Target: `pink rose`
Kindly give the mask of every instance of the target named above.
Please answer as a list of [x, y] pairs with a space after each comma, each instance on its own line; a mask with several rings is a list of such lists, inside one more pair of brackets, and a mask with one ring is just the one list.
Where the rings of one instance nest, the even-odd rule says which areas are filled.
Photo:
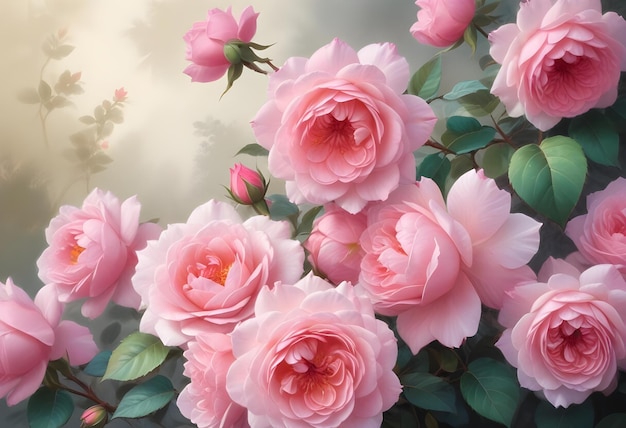
[[576, 217], [570, 220], [566, 228], [566, 233], [574, 242], [580, 253], [590, 265], [607, 263], [618, 265], [626, 265], [626, 178], [619, 178], [612, 182], [603, 190], [587, 195], [587, 214]]
[[333, 201], [350, 213], [357, 213], [370, 201], [384, 200], [399, 184], [415, 181], [415, 161], [412, 153], [427, 141], [437, 120], [430, 107], [421, 98], [403, 93], [408, 85], [409, 69], [407, 61], [398, 55], [395, 46], [389, 43], [369, 45], [357, 52], [337, 38], [317, 51], [309, 58], [290, 58], [269, 80], [269, 99], [257, 114], [252, 123], [253, 130], [259, 143], [269, 150], [269, 169], [273, 176], [286, 180], [287, 196], [296, 203], [324, 204]]
[[410, 30], [411, 34], [421, 43], [437, 47], [447, 47], [457, 42], [463, 35], [465, 30], [471, 22], [474, 16], [475, 10], [475, 0], [416, 0], [415, 3], [420, 9], [417, 14], [417, 21], [412, 26]]
[[615, 103], [620, 72], [626, 70], [626, 21], [614, 12], [602, 13], [600, 0], [529, 0], [520, 4], [516, 23], [506, 24], [489, 34], [491, 45], [490, 54], [502, 66], [495, 79], [491, 92], [500, 98], [510, 116], [517, 117], [524, 115], [534, 125], [541, 130], [548, 130], [558, 123], [562, 117], [575, 117], [593, 108], [607, 107]]
[[75, 365], [85, 364], [95, 356], [98, 350], [88, 329], [73, 322], [61, 320], [63, 306], [48, 289], [39, 291], [34, 301], [9, 278], [5, 284], [0, 283], [0, 397], [6, 397], [7, 405], [12, 406], [32, 395], [40, 386], [44, 378], [48, 362], [68, 356], [70, 364]]
[[571, 404], [581, 404], [594, 390], [609, 395], [617, 385], [618, 364], [621, 369], [626, 369], [626, 283], [616, 268], [611, 265], [597, 265], [578, 275], [572, 275], [576, 268], [566, 268], [567, 273], [555, 273], [545, 282], [536, 282], [520, 286], [511, 291], [500, 312], [499, 321], [506, 329], [497, 344], [509, 362], [518, 369], [518, 378], [522, 387], [539, 392], [553, 405], [567, 407]]
[[140, 204], [134, 196], [121, 203], [112, 193], [94, 189], [85, 199], [81, 208], [70, 206], [62, 206], [58, 216], [52, 219], [46, 231], [46, 237], [49, 247], [45, 249], [37, 262], [40, 279], [49, 287], [53, 288], [61, 302], [68, 302], [81, 299], [86, 299], [82, 306], [82, 315], [93, 319], [99, 316], [111, 300], [120, 305], [138, 309], [140, 302], [140, 297], [133, 289], [130, 281], [137, 261], [136, 251], [146, 246], [147, 240], [157, 238], [161, 229], [158, 225], [151, 223], [139, 224]]
[[401, 385], [393, 370], [397, 355], [397, 347], [394, 335], [385, 323], [375, 318], [371, 304], [345, 281], [336, 287], [310, 274], [293, 285], [278, 284], [271, 290], [266, 287], [260, 293], [255, 308], [255, 317], [238, 324], [232, 334], [234, 360], [227, 374], [227, 391], [234, 401], [249, 409], [248, 421], [252, 427], [293, 427], [298, 426], [378, 428], [382, 421], [382, 413], [396, 402], [401, 391]]
[[402, 186], [392, 193], [387, 201], [371, 207], [368, 212], [368, 226], [360, 238], [365, 255], [361, 263], [361, 273], [358, 286], [363, 288], [373, 302], [375, 310], [382, 315], [397, 316], [397, 331], [414, 353], [435, 339], [447, 347], [459, 347], [465, 338], [476, 333], [481, 313], [481, 303], [494, 308], [500, 308], [506, 290], [521, 282], [533, 279], [535, 275], [526, 264], [538, 249], [540, 223], [524, 215], [510, 213], [510, 195], [479, 171], [470, 170], [458, 179], [450, 189], [446, 204], [438, 187], [431, 179], [425, 178], [412, 185]]
[[264, 177], [258, 172], [246, 167], [240, 163], [236, 163], [230, 170], [230, 193], [235, 201], [242, 204], [249, 205], [263, 200], [265, 195], [267, 186]]
[[358, 281], [361, 260], [364, 254], [359, 242], [361, 234], [367, 226], [367, 217], [363, 211], [356, 214], [351, 214], [331, 203], [324, 206], [324, 213], [315, 219], [311, 233], [304, 245], [309, 253], [309, 260], [318, 272], [335, 284], [345, 281], [349, 281], [354, 284]]
[[185, 34], [184, 39], [186, 43], [186, 59], [192, 62], [183, 72], [192, 78], [192, 81], [205, 82], [215, 81], [224, 75], [231, 64], [224, 54], [224, 46], [228, 41], [237, 40], [245, 42], [250, 42], [256, 31], [256, 22], [258, 14], [254, 12], [252, 6], [248, 6], [242, 13], [238, 24], [233, 16], [230, 7], [225, 11], [216, 8], [209, 10], [206, 21], [194, 23], [193, 27]]
[[233, 354], [230, 336], [217, 333], [204, 333], [197, 336], [189, 343], [184, 355], [187, 361], [184, 365], [184, 375], [190, 378], [190, 382], [182, 391], [177, 400], [177, 405], [183, 415], [189, 419], [200, 428], [218, 427], [239, 428], [249, 428], [246, 409], [232, 401], [226, 390], [226, 373], [235, 359]]
[[277, 281], [293, 282], [301, 277], [303, 270], [304, 252], [298, 241], [290, 239], [291, 231], [288, 223], [272, 221], [264, 216], [254, 216], [243, 222], [233, 207], [228, 204], [212, 200], [194, 209], [186, 223], [169, 225], [157, 241], [150, 241], [145, 249], [139, 252], [136, 273], [133, 278], [133, 285], [141, 297], [145, 309], [140, 326], [140, 330], [157, 336], [168, 346], [182, 345], [198, 334], [205, 332], [229, 333], [237, 323], [253, 315], [255, 300], [260, 289], [267, 284], [271, 286]]

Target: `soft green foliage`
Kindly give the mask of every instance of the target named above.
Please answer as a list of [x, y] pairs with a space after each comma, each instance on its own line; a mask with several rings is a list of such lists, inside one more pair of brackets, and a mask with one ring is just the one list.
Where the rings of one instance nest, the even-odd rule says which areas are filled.
[[546, 402], [539, 403], [535, 415], [535, 422], [538, 428], [585, 428], [593, 426], [594, 416], [594, 410], [589, 400], [580, 405], [571, 405], [565, 409], [561, 407], [557, 408]]
[[427, 156], [419, 163], [416, 169], [416, 177], [418, 181], [422, 177], [427, 177], [433, 179], [442, 191], [445, 189], [445, 182], [451, 168], [451, 162], [443, 153], [435, 153]]
[[485, 174], [489, 177], [494, 178], [498, 177], [506, 173], [510, 164], [510, 160], [515, 150], [509, 145], [505, 143], [498, 143], [489, 146], [482, 151], [482, 158], [480, 165], [484, 170]]
[[165, 359], [169, 351], [168, 347], [164, 346], [158, 338], [149, 334], [135, 332], [126, 337], [112, 353], [105, 373], [102, 380], [111, 379], [124, 381], [136, 379], [145, 375], [160, 365]]
[[421, 67], [411, 78], [408, 87], [408, 94], [416, 95], [424, 99], [428, 99], [436, 95], [439, 89], [441, 81], [441, 56], [437, 55]]
[[62, 427], [68, 421], [72, 414], [74, 409], [74, 403], [69, 393], [63, 390], [52, 390], [46, 387], [41, 387], [29, 399], [27, 407], [27, 414], [30, 428], [55, 428]]
[[236, 155], [245, 154], [247, 154], [253, 156], [268, 156], [269, 152], [268, 150], [256, 143], [252, 143], [245, 146], [236, 153]]
[[85, 373], [91, 376], [100, 377], [104, 376], [110, 359], [113, 351], [108, 350], [104, 350], [96, 355], [87, 365], [84, 369]]
[[403, 386], [403, 393], [407, 400], [419, 408], [447, 412], [455, 412], [455, 406], [456, 396], [454, 388], [450, 384], [440, 377], [427, 373], [411, 373], [400, 378]]
[[442, 142], [448, 149], [457, 154], [465, 154], [483, 148], [492, 141], [496, 133], [495, 129], [491, 127], [482, 125], [479, 121], [472, 117], [452, 116], [446, 122], [447, 129], [442, 136]]
[[141, 384], [134, 387], [125, 394], [113, 415], [112, 418], [137, 418], [145, 416], [155, 411], [160, 409], [169, 403], [176, 394], [176, 393], [170, 380], [164, 376], [158, 375]]
[[569, 128], [569, 135], [578, 142], [582, 147], [586, 156], [591, 160], [602, 165], [614, 166], [618, 166], [619, 136], [611, 121], [598, 110], [592, 110], [587, 113], [572, 119]]

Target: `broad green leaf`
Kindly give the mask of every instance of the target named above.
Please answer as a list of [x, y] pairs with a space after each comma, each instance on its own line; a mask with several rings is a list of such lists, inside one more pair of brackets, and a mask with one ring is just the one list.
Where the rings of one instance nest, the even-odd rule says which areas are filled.
[[87, 365], [84, 369], [85, 373], [91, 376], [98, 377], [102, 377], [106, 371], [107, 366], [112, 353], [112, 351], [108, 350], [104, 350], [96, 355]]
[[466, 172], [474, 168], [474, 165], [470, 156], [466, 155], [459, 155], [452, 159], [450, 173], [446, 184], [449, 185], [455, 181]]
[[451, 161], [442, 153], [435, 153], [427, 156], [419, 163], [416, 169], [416, 180], [418, 180], [422, 177], [427, 177], [433, 179], [442, 191], [445, 189], [445, 182], [451, 168]]
[[589, 159], [599, 164], [611, 166], [619, 166], [618, 158], [619, 146], [619, 136], [612, 123], [607, 117], [597, 110], [591, 110], [583, 115], [576, 117], [570, 122], [569, 131], [569, 135], [578, 143], [582, 146], [583, 150]]
[[129, 418], [140, 418], [160, 409], [169, 403], [176, 394], [172, 384], [169, 379], [161, 375], [157, 375], [147, 381], [132, 388], [124, 395], [111, 419], [122, 417]]
[[74, 405], [71, 396], [66, 391], [60, 390], [53, 390], [43, 387], [37, 390], [29, 399], [27, 406], [27, 415], [30, 428], [56, 428], [64, 426], [66, 422], [70, 419], [74, 409]]
[[462, 395], [469, 406], [482, 416], [510, 427], [520, 396], [520, 388], [513, 370], [501, 362], [488, 358], [479, 358], [469, 364], [468, 369], [461, 377], [460, 387]]
[[535, 210], [563, 226], [581, 194], [587, 171], [586, 159], [580, 146], [573, 139], [562, 136], [555, 136], [545, 140], [539, 145], [529, 145], [519, 148], [512, 156], [509, 168], [509, 179], [516, 193]]
[[442, 136], [442, 142], [447, 148], [458, 154], [468, 153], [485, 147], [488, 143], [492, 141], [496, 133], [495, 129], [491, 127], [481, 125], [476, 119], [470, 117], [452, 116], [447, 121], [447, 129]]
[[26, 88], [21, 90], [17, 95], [18, 100], [23, 103], [28, 104], [39, 104], [41, 100], [38, 91], [32, 88]]
[[535, 413], [535, 422], [538, 428], [585, 428], [593, 426], [594, 416], [594, 410], [589, 400], [580, 405], [572, 405], [566, 408], [556, 408], [546, 401], [542, 401], [538, 406]]
[[269, 151], [260, 145], [256, 143], [252, 143], [245, 146], [237, 152], [235, 156], [242, 154], [247, 154], [253, 156], [268, 156], [269, 152]]
[[403, 386], [403, 392], [407, 400], [417, 407], [428, 410], [432, 410], [448, 412], [455, 412], [455, 407], [456, 395], [453, 387], [449, 383], [442, 379], [429, 373], [411, 373], [401, 377], [401, 382]]
[[165, 359], [170, 350], [156, 337], [146, 333], [135, 332], [126, 337], [112, 353], [105, 373], [103, 379], [111, 379], [124, 381], [128, 380], [132, 380], [145, 375], [160, 365]]
[[309, 235], [311, 231], [313, 226], [313, 222], [317, 216], [323, 208], [322, 206], [317, 206], [312, 208], [303, 214], [302, 218], [297, 230], [297, 235], [303, 235], [304, 238]]
[[481, 152], [480, 166], [488, 177], [493, 178], [499, 177], [507, 172], [510, 162], [512, 156], [515, 151], [509, 144], [503, 143], [499, 143], [497, 144], [491, 145]]
[[472, 80], [468, 81], [462, 81], [455, 84], [451, 91], [442, 97], [446, 100], [456, 100], [460, 98], [469, 94], [475, 93], [482, 90], [486, 90], [489, 89], [483, 85], [480, 81], [476, 80]]
[[601, 420], [599, 422], [594, 428], [621, 428], [626, 427], [626, 413], [614, 413], [605, 417]]
[[424, 99], [428, 99], [436, 95], [439, 89], [441, 80], [441, 56], [438, 55], [426, 63], [411, 77], [408, 88], [408, 94], [416, 95]]
[[490, 114], [497, 108], [500, 103], [499, 99], [490, 93], [489, 90], [482, 90], [460, 97], [457, 101], [464, 107], [467, 112], [476, 117], [485, 116]]
[[299, 210], [298, 206], [289, 201], [285, 195], [277, 194], [273, 194], [266, 197], [269, 201], [270, 217], [273, 220], [282, 220], [299, 216]]

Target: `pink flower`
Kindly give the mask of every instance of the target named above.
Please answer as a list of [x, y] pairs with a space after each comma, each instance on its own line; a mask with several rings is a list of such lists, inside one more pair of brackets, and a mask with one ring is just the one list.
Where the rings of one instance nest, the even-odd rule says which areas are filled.
[[187, 361], [184, 365], [184, 373], [191, 381], [182, 391], [177, 400], [177, 405], [183, 415], [188, 418], [200, 428], [218, 427], [239, 428], [249, 428], [246, 409], [232, 401], [226, 390], [226, 374], [235, 359], [233, 354], [230, 336], [217, 333], [204, 333], [197, 336], [190, 343], [184, 355]]
[[511, 291], [499, 315], [499, 321], [506, 329], [497, 344], [509, 362], [518, 369], [518, 378], [522, 387], [539, 392], [553, 405], [565, 407], [581, 403], [595, 390], [608, 395], [617, 387], [618, 364], [621, 369], [626, 368], [626, 283], [615, 267], [611, 265], [596, 265], [577, 276], [573, 268], [566, 269], [569, 273], [555, 273], [545, 282], [536, 282], [520, 286]]
[[447, 47], [458, 41], [463, 35], [465, 30], [471, 22], [474, 16], [475, 10], [475, 0], [416, 0], [415, 3], [420, 9], [417, 14], [417, 21], [412, 26], [410, 30], [411, 34], [421, 43], [437, 47]]
[[265, 180], [259, 172], [246, 167], [240, 163], [236, 163], [230, 170], [230, 191], [231, 195], [235, 201], [242, 204], [249, 205], [263, 200], [267, 189]]
[[566, 228], [566, 233], [574, 242], [580, 253], [589, 265], [605, 263], [619, 265], [626, 265], [626, 178], [618, 178], [607, 186], [604, 190], [593, 193], [587, 196], [587, 214], [576, 217], [570, 220]]
[[252, 427], [294, 427], [298, 426], [378, 428], [382, 421], [382, 413], [396, 403], [402, 388], [393, 370], [397, 355], [396, 341], [392, 332], [384, 322], [376, 319], [370, 303], [345, 281], [336, 287], [310, 274], [293, 285], [278, 284], [271, 290], [266, 287], [260, 293], [255, 308], [255, 317], [238, 324], [232, 334], [233, 352], [235, 359], [227, 374], [227, 391], [234, 401], [249, 409], [248, 420]]
[[426, 142], [437, 120], [430, 107], [419, 97], [403, 94], [408, 84], [409, 68], [405, 59], [397, 54], [395, 46], [389, 43], [369, 45], [357, 52], [340, 40], [336, 39], [317, 51], [309, 58], [291, 58], [269, 79], [269, 99], [257, 114], [252, 123], [253, 130], [259, 143], [269, 150], [269, 169], [273, 176], [286, 180], [287, 196], [296, 203], [324, 204], [333, 201], [352, 214], [358, 212], [370, 201], [384, 200], [399, 184], [415, 181], [415, 162], [412, 153]]
[[398, 333], [415, 354], [434, 339], [449, 347], [459, 347], [465, 338], [476, 333], [481, 313], [481, 303], [497, 309], [501, 306], [505, 291], [518, 283], [534, 279], [534, 275], [526, 264], [538, 249], [540, 223], [524, 215], [510, 213], [510, 195], [479, 171], [470, 170], [458, 179], [450, 189], [446, 204], [438, 187], [431, 179], [425, 178], [412, 185], [402, 186], [390, 195], [387, 201], [371, 207], [368, 212], [368, 226], [360, 239], [365, 255], [361, 263], [361, 273], [358, 286], [363, 288], [373, 302], [375, 310], [382, 315], [397, 316]]
[[49, 287], [53, 288], [61, 302], [68, 302], [85, 298], [82, 308], [83, 315], [90, 318], [97, 318], [111, 300], [120, 305], [138, 309], [141, 297], [134, 291], [130, 281], [137, 261], [136, 251], [144, 247], [147, 240], [156, 238], [161, 230], [158, 225], [151, 223], [139, 224], [140, 204], [134, 196], [121, 202], [112, 193], [94, 189], [85, 199], [81, 208], [70, 206], [62, 206], [58, 216], [52, 219], [46, 231], [46, 237], [49, 247], [45, 249], [37, 262], [40, 279]]
[[147, 247], [138, 253], [139, 260], [133, 282], [134, 287], [141, 296], [146, 311], [141, 318], [140, 330], [157, 336], [168, 346], [182, 345], [202, 332], [230, 332], [237, 323], [253, 315], [255, 300], [260, 289], [266, 284], [271, 286], [277, 281], [293, 282], [301, 277], [303, 270], [304, 252], [298, 241], [290, 239], [291, 231], [288, 222], [275, 222], [264, 216], [254, 216], [243, 222], [233, 207], [228, 204], [212, 200], [194, 209], [186, 223], [169, 225], [157, 241], [150, 241]]
[[49, 289], [42, 289], [37, 295], [34, 301], [9, 278], [5, 284], [0, 283], [0, 397], [6, 397], [7, 405], [12, 406], [32, 395], [40, 386], [44, 378], [48, 362], [68, 356], [70, 364], [75, 365], [85, 364], [93, 358], [98, 350], [88, 329], [73, 322], [61, 320], [63, 308]]
[[127, 97], [128, 93], [123, 87], [120, 88], [115, 90], [114, 95], [114, 101], [119, 103], [125, 101]]
[[363, 211], [356, 214], [351, 214], [331, 203], [324, 206], [324, 213], [315, 219], [311, 233], [304, 245], [309, 253], [309, 260], [318, 272], [323, 275], [333, 283], [337, 284], [343, 281], [348, 281], [354, 284], [358, 281], [361, 260], [364, 254], [359, 241], [361, 234], [367, 226], [367, 217]]
[[509, 115], [515, 117], [525, 115], [530, 122], [541, 130], [548, 130], [559, 122], [561, 118], [577, 116], [593, 108], [607, 107], [615, 103], [620, 72], [626, 69], [626, 21], [614, 12], [602, 13], [600, 0], [529, 0], [521, 4], [516, 23], [503, 25], [488, 36], [491, 43], [490, 55], [502, 66], [495, 79], [491, 92], [500, 98], [506, 107]]
[[231, 65], [224, 53], [224, 46], [228, 41], [237, 40], [245, 42], [250, 42], [256, 31], [256, 22], [258, 14], [254, 12], [252, 6], [248, 6], [242, 13], [238, 24], [232, 14], [231, 6], [225, 11], [215, 8], [208, 11], [207, 21], [195, 23], [192, 28], [185, 34], [184, 39], [186, 43], [186, 59], [192, 62], [184, 71], [193, 81], [208, 82], [216, 80], [223, 76]]

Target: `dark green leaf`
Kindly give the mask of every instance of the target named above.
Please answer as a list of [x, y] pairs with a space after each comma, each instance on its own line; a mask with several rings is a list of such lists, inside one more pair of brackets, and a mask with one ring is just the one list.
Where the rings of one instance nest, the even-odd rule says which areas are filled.
[[489, 177], [494, 178], [498, 177], [506, 173], [510, 164], [510, 160], [515, 150], [509, 144], [503, 143], [499, 143], [491, 145], [481, 152], [481, 158], [480, 165], [484, 170], [485, 174]]
[[74, 405], [71, 396], [66, 391], [60, 390], [53, 390], [43, 387], [37, 390], [29, 399], [27, 407], [27, 415], [30, 428], [55, 428], [62, 427], [69, 419], [73, 413]]
[[448, 119], [447, 124], [448, 129], [442, 136], [442, 141], [447, 148], [458, 154], [468, 153], [485, 147], [495, 137], [496, 131], [493, 127], [483, 126], [476, 119], [469, 117], [453, 116]]
[[176, 393], [170, 380], [163, 376], [157, 375], [144, 383], [136, 386], [128, 391], [121, 400], [115, 412], [111, 419], [122, 417], [129, 418], [139, 418], [147, 415], [167, 405], [172, 399]]
[[121, 331], [121, 323], [117, 321], [114, 321], [104, 329], [100, 335], [100, 341], [104, 344], [109, 345], [116, 341]]
[[252, 143], [245, 146], [237, 152], [235, 156], [242, 154], [247, 154], [253, 156], [268, 156], [269, 152], [269, 151], [260, 145], [256, 143]]
[[449, 383], [442, 379], [429, 373], [411, 373], [401, 377], [401, 382], [403, 386], [403, 392], [407, 400], [417, 407], [428, 410], [434, 410], [448, 412], [455, 412], [455, 407], [456, 395], [453, 387]]
[[605, 417], [597, 424], [595, 428], [621, 428], [626, 427], [626, 413], [614, 413]]
[[610, 166], [619, 166], [618, 158], [619, 146], [619, 136], [613, 126], [612, 122], [598, 110], [592, 110], [584, 114], [575, 118], [570, 122], [569, 131], [569, 135], [580, 144], [588, 158], [597, 163]]
[[168, 347], [164, 346], [158, 338], [149, 334], [135, 332], [124, 339], [120, 344], [112, 353], [105, 373], [103, 379], [111, 379], [124, 381], [138, 378], [145, 375], [160, 365], [165, 359], [169, 351]]
[[323, 208], [322, 206], [317, 206], [312, 208], [303, 214], [300, 224], [298, 226], [297, 234], [301, 235], [303, 234], [308, 236], [312, 229], [314, 220]]
[[427, 177], [433, 179], [442, 191], [445, 189], [445, 182], [451, 168], [451, 161], [442, 153], [435, 153], [427, 156], [419, 163], [416, 169], [416, 180], [418, 180], [422, 177]]
[[550, 403], [543, 401], [538, 405], [535, 415], [535, 422], [538, 428], [585, 428], [593, 426], [594, 416], [593, 406], [587, 401], [580, 405], [571, 405], [565, 409], [561, 407], [557, 408], [553, 407]]
[[271, 202], [269, 204], [270, 212], [270, 216], [272, 220], [282, 220], [299, 216], [299, 210], [298, 206], [290, 202], [286, 196], [278, 194], [268, 195], [267, 199]]
[[88, 375], [96, 377], [102, 377], [105, 372], [110, 358], [112, 353], [110, 350], [106, 350], [99, 353], [85, 366], [84, 371]]
[[441, 80], [441, 56], [439, 54], [423, 65], [411, 78], [408, 88], [408, 94], [416, 95], [424, 99], [428, 99], [436, 95], [439, 89]]

